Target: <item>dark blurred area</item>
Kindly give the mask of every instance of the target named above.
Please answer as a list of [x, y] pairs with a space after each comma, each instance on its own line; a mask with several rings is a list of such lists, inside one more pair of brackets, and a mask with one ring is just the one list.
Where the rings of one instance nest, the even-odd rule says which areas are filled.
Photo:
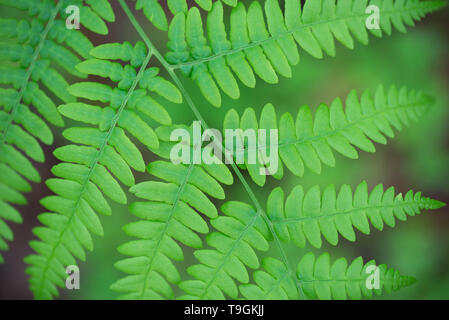
[[[370, 44], [366, 47], [357, 42], [354, 50], [348, 50], [338, 43], [336, 58], [326, 56], [323, 60], [317, 60], [301, 50], [301, 62], [293, 68], [292, 79], [281, 78], [278, 85], [269, 85], [258, 79], [256, 89], [251, 89], [241, 86], [241, 99], [233, 100], [224, 97], [222, 108], [218, 111], [207, 103], [195, 85], [188, 79], [182, 80], [210, 127], [221, 128], [224, 114], [233, 107], [241, 113], [248, 106], [260, 111], [267, 102], [273, 103], [280, 115], [288, 110], [295, 115], [299, 106], [307, 104], [315, 110], [320, 103], [329, 103], [336, 97], [345, 98], [351, 89], [356, 89], [358, 93], [382, 83], [386, 86], [394, 84], [424, 91], [436, 98], [436, 104], [421, 120], [400, 132], [386, 145], [376, 145], [376, 154], [361, 153], [358, 160], [350, 160], [336, 154], [337, 165], [333, 168], [324, 167], [320, 175], [307, 171], [302, 179], [287, 173], [281, 181], [270, 178], [264, 188], [251, 184], [262, 203], [273, 188], [282, 185], [286, 192], [299, 183], [307, 188], [318, 183], [322, 187], [332, 183], [338, 187], [345, 183], [355, 186], [363, 180], [367, 181], [370, 189], [380, 182], [386, 187], [395, 186], [396, 191], [405, 193], [410, 189], [421, 191], [424, 195], [449, 203], [449, 24], [449, 8], [425, 18], [405, 34], [394, 31], [392, 35], [381, 38], [370, 37]], [[326, 245], [318, 252], [330, 251], [332, 260], [343, 256], [350, 260], [361, 255], [366, 261], [372, 259], [398, 269], [403, 273], [418, 278], [414, 285], [392, 294], [382, 296], [381, 299], [449, 299], [449, 207], [433, 212], [425, 212], [404, 222], [398, 222], [395, 228], [386, 228], [381, 232], [371, 228], [373, 234], [366, 236], [357, 231], [357, 240], [354, 244], [341, 238], [337, 247]], [[108, 287], [122, 275], [112, 265], [122, 257], [115, 249], [127, 239], [121, 228], [125, 223], [136, 220], [128, 211], [126, 206], [111, 204], [113, 209], [112, 217], [101, 217], [105, 233], [103, 238], [95, 237], [95, 251], [87, 255], [87, 263], [80, 263], [81, 290], [61, 292], [62, 299], [109, 299], [117, 297]], [[23, 259], [32, 252], [27, 242], [33, 239], [32, 228], [38, 225], [37, 215], [45, 210], [38, 201], [51, 193], [44, 184], [33, 184], [33, 192], [27, 195], [29, 205], [18, 207], [25, 221], [20, 225], [12, 225], [15, 238], [8, 251], [4, 253], [5, 264], [0, 265], [0, 299], [31, 299]], [[109, 25], [110, 32], [107, 38], [85, 32], [96, 45], [104, 43], [128, 41], [134, 43], [140, 39], [116, 1], [111, 1], [114, 5], [117, 22]], [[162, 53], [166, 52], [167, 34], [152, 27], [141, 12], [133, 11], [147, 34]], [[67, 143], [57, 130], [54, 146], [45, 147], [46, 163], [37, 165], [43, 181], [51, 177], [50, 169], [57, 162], [52, 153], [55, 148]], [[187, 104], [172, 105], [163, 101], [175, 123], [191, 124], [194, 117]], [[249, 201], [239, 182], [225, 189], [227, 199]], [[303, 249], [287, 245], [287, 253], [295, 264], [304, 253], [313, 249], [310, 245]], [[185, 268], [194, 261], [191, 250], [185, 249], [186, 260], [177, 266], [185, 276]], [[24, 13], [12, 10], [0, 13], [0, 17], [21, 17]], [[137, 174], [137, 181], [150, 180], [149, 174]], [[157, 158], [147, 151], [145, 160], [149, 162]], [[130, 7], [134, 7], [135, 1], [129, 1]], [[223, 203], [216, 201], [217, 208]], [[153, 65], [159, 66], [154, 58]], [[135, 200], [129, 195], [129, 202]]]

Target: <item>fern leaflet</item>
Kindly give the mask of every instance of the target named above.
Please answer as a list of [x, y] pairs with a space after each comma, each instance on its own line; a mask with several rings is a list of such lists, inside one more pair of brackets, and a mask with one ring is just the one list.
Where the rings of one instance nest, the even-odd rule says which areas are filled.
[[369, 14], [365, 13], [368, 4], [378, 6], [380, 11], [380, 29], [369, 29], [374, 36], [381, 37], [382, 33], [391, 34], [392, 26], [401, 32], [406, 32], [405, 25], [414, 26], [414, 20], [419, 20], [426, 14], [444, 6], [446, 2], [441, 0], [433, 1], [410, 0], [406, 1], [379, 0], [352, 0], [335, 2], [335, 0], [306, 0], [302, 9], [299, 0], [285, 0], [285, 12], [282, 13], [278, 0], [265, 0], [265, 9], [266, 23], [262, 7], [257, 0], [252, 2], [248, 9], [240, 2], [233, 8], [230, 19], [229, 39], [223, 19], [223, 7], [220, 1], [216, 1], [207, 17], [207, 40], [204, 36], [203, 25], [199, 10], [194, 6], [186, 14], [181, 12], [174, 17], [169, 26], [169, 51], [165, 57], [173, 69], [181, 69], [183, 73], [196, 82], [207, 101], [217, 108], [221, 105], [221, 96], [219, 88], [230, 97], [236, 100], [240, 95], [239, 87], [235, 75], [245, 86], [254, 87], [256, 83], [255, 74], [267, 83], [278, 83], [278, 75], [292, 77], [291, 65], [296, 65], [300, 59], [297, 44], [316, 58], [322, 58], [324, 52], [331, 56], [335, 55], [335, 47], [334, 38], [351, 50], [354, 46], [354, 38], [364, 44], [368, 44], [368, 32], [365, 27], [365, 22]]
[[[364, 264], [362, 257], [355, 258], [349, 265], [345, 258], [338, 259], [331, 264], [329, 254], [325, 252], [315, 259], [314, 253], [308, 253], [302, 257], [297, 267], [295, 278], [307, 298], [325, 300], [333, 299], [340, 300], [350, 299], [357, 300], [363, 297], [371, 298], [373, 294], [381, 295], [383, 291], [390, 292], [398, 290], [415, 282], [414, 277], [403, 276], [397, 270], [389, 268], [384, 264], [377, 266], [374, 259]], [[284, 264], [279, 260], [272, 258], [263, 258], [262, 263], [264, 270], [259, 270], [253, 273], [255, 284], [244, 284], [240, 286], [240, 290], [245, 298], [252, 300], [261, 300], [274, 299], [279, 300], [298, 299], [300, 296], [293, 280]], [[379, 268], [379, 281], [377, 288], [369, 289], [366, 284], [370, 273], [370, 266]]]
[[[136, 0], [136, 6], [135, 6], [137, 10], [142, 10], [149, 21], [158, 29], [166, 31], [168, 28], [168, 19], [163, 7], [158, 0]], [[173, 15], [175, 15], [181, 12], [186, 13], [188, 10], [188, 5], [186, 0], [168, 0], [167, 3], [168, 8]], [[212, 0], [195, 0], [197, 5], [204, 10], [210, 11], [212, 7]], [[222, 0], [224, 3], [234, 7], [237, 3], [237, 0]]]
[[[300, 106], [295, 121], [289, 112], [283, 113], [278, 122], [274, 106], [268, 103], [262, 111], [258, 122], [253, 108], [246, 109], [240, 118], [236, 111], [232, 109], [226, 114], [223, 123], [223, 130], [241, 128], [240, 135], [242, 148], [232, 150], [235, 157], [242, 155], [251, 178], [260, 186], [264, 185], [266, 178], [260, 171], [269, 171], [269, 163], [248, 164], [248, 154], [250, 150], [245, 143], [244, 131], [249, 128], [270, 130], [279, 128], [279, 141], [276, 146], [280, 160], [295, 176], [302, 176], [306, 167], [317, 174], [321, 173], [322, 163], [332, 167], [336, 165], [333, 149], [347, 158], [358, 159], [358, 153], [355, 147], [367, 152], [376, 152], [372, 141], [382, 144], [386, 144], [386, 137], [394, 138], [394, 129], [400, 131], [412, 121], [416, 122], [433, 103], [433, 98], [424, 94], [420, 91], [408, 90], [404, 87], [399, 90], [393, 85], [386, 91], [383, 86], [378, 86], [373, 96], [370, 90], [366, 90], [359, 99], [354, 89], [346, 97], [345, 108], [340, 98], [336, 98], [329, 106], [322, 104], [318, 107], [313, 118], [311, 108], [306, 105]], [[264, 145], [258, 145], [258, 152], [269, 155], [273, 146], [269, 141]], [[283, 175], [283, 169], [280, 165], [276, 172], [270, 172], [276, 179], [281, 179]]]
[[445, 204], [422, 196], [420, 192], [414, 193], [410, 189], [404, 197], [401, 193], [395, 195], [393, 186], [384, 191], [382, 184], [378, 184], [369, 194], [366, 181], [358, 185], [353, 194], [350, 186], [344, 184], [337, 194], [335, 186], [329, 185], [321, 192], [317, 185], [305, 192], [301, 185], [295, 187], [288, 196], [284, 207], [284, 196], [282, 188], [277, 188], [272, 191], [267, 202], [267, 214], [273, 224], [278, 237], [283, 241], [292, 241], [300, 247], [304, 247], [307, 241], [315, 247], [320, 248], [322, 244], [321, 235], [332, 245], [337, 245], [339, 234], [346, 239], [354, 242], [356, 238], [353, 227], [365, 234], [370, 234], [369, 220], [377, 230], [383, 230], [385, 224], [391, 227], [395, 226], [396, 220], [405, 221], [408, 216], [414, 216], [424, 210], [437, 210]]

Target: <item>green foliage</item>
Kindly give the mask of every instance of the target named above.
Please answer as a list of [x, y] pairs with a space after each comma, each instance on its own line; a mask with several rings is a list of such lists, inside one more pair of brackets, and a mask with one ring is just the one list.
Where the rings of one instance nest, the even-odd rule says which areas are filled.
[[[265, 0], [264, 11], [256, 0], [246, 10], [242, 2], [234, 0], [196, 0], [196, 4], [206, 12], [208, 40], [204, 35], [202, 19], [198, 6], [189, 7], [186, 0], [167, 0], [167, 6], [172, 15], [168, 18], [158, 0], [137, 0], [135, 4], [157, 29], [168, 30], [169, 50], [165, 57], [156, 49], [123, 0], [118, 2], [144, 42], [105, 43], [94, 48], [88, 39], [79, 32], [66, 30], [57, 15], [66, 5], [75, 4], [81, 7], [81, 22], [85, 28], [100, 34], [108, 33], [105, 21], [114, 22], [114, 14], [107, 0], [70, 0], [64, 1], [0, 0], [4, 4], [28, 11], [39, 19], [32, 22], [0, 19], [0, 34], [15, 41], [0, 42], [0, 57], [9, 62], [0, 71], [0, 83], [14, 88], [0, 88], [0, 133], [0, 249], [7, 248], [3, 238], [11, 240], [12, 234], [3, 219], [21, 222], [21, 216], [9, 203], [25, 203], [21, 192], [30, 191], [28, 180], [39, 182], [39, 175], [20, 150], [36, 161], [43, 161], [43, 152], [35, 138], [49, 145], [54, 137], [41, 116], [54, 125], [64, 125], [61, 115], [80, 125], [63, 129], [63, 135], [70, 143], [55, 150], [54, 155], [60, 162], [51, 169], [55, 177], [45, 182], [54, 195], [42, 198], [41, 203], [47, 211], [37, 217], [43, 225], [32, 229], [38, 240], [29, 242], [35, 253], [25, 258], [31, 291], [36, 299], [50, 299], [59, 295], [58, 287], [65, 287], [66, 267], [86, 258], [86, 250], [93, 250], [93, 234], [102, 236], [104, 231], [98, 214], [111, 215], [112, 211], [107, 197], [120, 204], [128, 203], [123, 184], [138, 200], [131, 203], [128, 210], [139, 219], [123, 226], [125, 233], [134, 239], [117, 248], [126, 257], [114, 265], [126, 275], [111, 286], [123, 299], [304, 299], [358, 299], [396, 290], [413, 283], [413, 279], [383, 265], [379, 265], [380, 287], [374, 290], [366, 288], [367, 271], [375, 262], [364, 263], [360, 256], [350, 264], [342, 257], [331, 264], [329, 254], [323, 253], [317, 258], [309, 251], [297, 263], [290, 262], [284, 251], [284, 244], [322, 247], [322, 236], [335, 247], [340, 236], [350, 241], [356, 241], [355, 229], [370, 235], [370, 225], [379, 230], [427, 210], [436, 210], [445, 204], [410, 191], [403, 195], [379, 184], [370, 191], [364, 181], [353, 190], [346, 184], [338, 190], [330, 184], [321, 192], [317, 185], [305, 192], [301, 184], [294, 187], [285, 200], [281, 186], [271, 191], [264, 208], [239, 169], [247, 169], [252, 180], [262, 187], [267, 178], [259, 173], [268, 163], [235, 165], [215, 164], [175, 164], [169, 161], [171, 149], [175, 142], [170, 140], [171, 131], [186, 124], [172, 124], [172, 112], [159, 103], [162, 99], [179, 104], [185, 101], [204, 128], [209, 127], [174, 71], [179, 69], [198, 84], [201, 92], [212, 105], [221, 106], [221, 90], [236, 100], [241, 93], [235, 75], [248, 87], [256, 86], [255, 74], [268, 83], [278, 83], [278, 75], [291, 77], [291, 67], [300, 61], [297, 44], [316, 58], [335, 55], [334, 38], [350, 49], [354, 48], [354, 38], [365, 45], [368, 41], [365, 8], [370, 4], [380, 6], [380, 30], [370, 30], [375, 36], [390, 34], [393, 27], [402, 32], [426, 14], [444, 6], [444, 1], [396, 0], [306, 0], [303, 6], [299, 0], [286, 0], [283, 14], [278, 0]], [[272, 103], [264, 106], [258, 122], [254, 108], [246, 109], [241, 116], [233, 108], [224, 116], [223, 129], [279, 129], [279, 171], [270, 173], [279, 180], [284, 176], [284, 166], [296, 176], [302, 176], [306, 168], [320, 174], [322, 165], [335, 166], [334, 150], [352, 159], [359, 157], [356, 148], [368, 152], [375, 152], [374, 142], [383, 144], [412, 121], [417, 121], [434, 101], [430, 96], [403, 88], [379, 86], [373, 94], [366, 90], [360, 97], [352, 90], [344, 104], [338, 97], [329, 106], [321, 104], [313, 116], [310, 106], [300, 106], [295, 121], [288, 111], [279, 118]], [[217, 210], [216, 204], [224, 200], [226, 187], [235, 184], [232, 169], [252, 203], [228, 200]], [[183, 278], [177, 265], [191, 249], [198, 262], [187, 267], [188, 279]], [[91, 79], [69, 85], [55, 63], [75, 77]], [[223, 2], [231, 7], [229, 33], [223, 21], [224, 11]], [[152, 180], [136, 183], [135, 171], [142, 173], [146, 168]], [[166, 80], [151, 60], [157, 60], [173, 81]], [[161, 159], [149, 163], [144, 159], [147, 149]], [[249, 152], [244, 142], [242, 150], [234, 150], [234, 154]], [[184, 293], [179, 297], [174, 289], [181, 289]], [[38, 116], [26, 104], [37, 108]], [[94, 77], [101, 77], [103, 81], [93, 82]]]
[[[0, 19], [0, 58], [2, 62], [0, 68], [0, 143], [0, 250], [6, 250], [8, 246], [5, 240], [13, 240], [13, 233], [4, 220], [21, 223], [23, 218], [11, 204], [26, 204], [26, 199], [21, 193], [32, 191], [29, 182], [40, 182], [40, 175], [30, 160], [44, 162], [44, 155], [40, 142], [50, 146], [53, 142], [53, 135], [45, 120], [55, 126], [63, 126], [64, 122], [56, 107], [61, 101], [65, 103], [76, 101], [67, 90], [69, 84], [66, 79], [72, 76], [80, 78], [87, 77], [84, 73], [75, 70], [75, 66], [81, 61], [79, 57], [88, 58], [92, 43], [80, 32], [67, 30], [64, 24], [65, 6], [72, 2], [80, 5], [81, 10], [86, 13], [85, 18], [81, 23], [95, 32], [105, 34], [107, 30], [102, 18], [113, 21], [114, 15], [107, 1], [86, 1], [86, 6], [82, 5], [82, 1], [59, 1], [56, 5], [54, 1], [16, 0], [1, 0], [0, 4], [26, 11], [29, 17], [21, 20], [13, 19]], [[4, 261], [0, 254], [0, 262]], [[95, 6], [89, 7], [94, 2]]]
[[[94, 57], [77, 65], [77, 70], [86, 74], [109, 78], [114, 82], [118, 82], [117, 87], [112, 88], [107, 85], [94, 82], [81, 82], [68, 87], [69, 92], [75, 97], [108, 104], [105, 108], [82, 102], [74, 102], [62, 105], [58, 108], [63, 116], [97, 127], [75, 127], [64, 129], [63, 136], [72, 143], [56, 149], [53, 154], [62, 162], [53, 167], [52, 172], [57, 178], [47, 180], [47, 185], [56, 195], [47, 197], [41, 200], [41, 204], [52, 213], [39, 214], [39, 220], [47, 227], [37, 227], [33, 231], [41, 241], [32, 241], [31, 246], [39, 254], [26, 257], [26, 262], [32, 265], [26, 270], [30, 276], [31, 289], [36, 298], [50, 298], [58, 294], [55, 285], [63, 287], [66, 274], [63, 266], [75, 263], [74, 257], [85, 261], [84, 249], [93, 250], [93, 242], [90, 234], [103, 235], [103, 230], [97, 214], [110, 215], [111, 209], [104, 195], [116, 202], [123, 204], [127, 202], [126, 196], [119, 182], [129, 187], [136, 184], [132, 170], [145, 171], [145, 164], [140, 150], [128, 135], [132, 136], [149, 149], [157, 149], [159, 145], [158, 137], [143, 116], [147, 116], [162, 124], [168, 125], [172, 122], [169, 114], [156, 100], [150, 97], [148, 92], [154, 92], [174, 102], [180, 103], [182, 99], [180, 94], [172, 84], [159, 76], [157, 68], [147, 68], [151, 55], [143, 44], [139, 42], [133, 48], [128, 42], [101, 45], [91, 50], [90, 54]], [[117, 62], [109, 61], [119, 59], [127, 63], [124, 68]]]
[[334, 57], [336, 52], [334, 38], [350, 49], [354, 49], [354, 38], [363, 44], [368, 44], [368, 32], [364, 25], [369, 14], [365, 13], [368, 4], [377, 5], [380, 10], [380, 29], [369, 29], [374, 36], [380, 37], [384, 34], [391, 35], [392, 26], [401, 32], [406, 32], [405, 25], [414, 26], [414, 20], [419, 20], [426, 14], [445, 6], [445, 1], [430, 1], [412, 0], [406, 1], [378, 0], [351, 0], [334, 2], [336, 0], [306, 0], [302, 9], [299, 0], [286, 0], [284, 13], [282, 13], [278, 0], [266, 0], [264, 5], [266, 21], [262, 7], [258, 1], [252, 2], [247, 11], [241, 1], [232, 11], [230, 16], [229, 33], [223, 19], [223, 7], [220, 1], [216, 1], [207, 17], [206, 28], [208, 38], [204, 38], [203, 23], [198, 9], [194, 6], [186, 13], [181, 12], [176, 15], [170, 24], [168, 33], [169, 37], [167, 61], [171, 63], [173, 68], [179, 68], [197, 84], [204, 96], [214, 107], [221, 106], [221, 96], [219, 88], [231, 98], [238, 99], [240, 95], [239, 86], [235, 76], [246, 86], [253, 88], [256, 83], [255, 74], [265, 82], [273, 84], [278, 82], [278, 76], [292, 77], [291, 65], [298, 64], [300, 57], [297, 45], [316, 58], [323, 58], [323, 52]]

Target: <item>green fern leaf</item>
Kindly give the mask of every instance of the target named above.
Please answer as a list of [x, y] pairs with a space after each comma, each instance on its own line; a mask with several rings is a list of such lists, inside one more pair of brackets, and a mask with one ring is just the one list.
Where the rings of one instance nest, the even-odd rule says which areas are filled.
[[[345, 99], [345, 108], [341, 99], [337, 98], [329, 106], [322, 104], [318, 107], [313, 118], [311, 108], [306, 105], [300, 107], [295, 120], [289, 112], [282, 115], [278, 122], [275, 110], [272, 104], [267, 104], [262, 111], [258, 122], [254, 110], [250, 108], [246, 109], [241, 118], [233, 108], [226, 114], [223, 125], [224, 129], [242, 129], [243, 133], [247, 128], [265, 129], [268, 135], [269, 129], [279, 129], [279, 141], [275, 147], [268, 140], [266, 146], [258, 146], [259, 152], [269, 155], [273, 146], [278, 150], [280, 163], [276, 172], [269, 173], [279, 180], [283, 175], [282, 163], [295, 175], [302, 176], [306, 167], [317, 174], [321, 172], [323, 164], [333, 167], [335, 163], [334, 150], [346, 157], [353, 159], [359, 158], [356, 147], [366, 152], [375, 152], [374, 142], [382, 144], [388, 143], [386, 137], [394, 138], [394, 129], [401, 131], [404, 126], [409, 126], [412, 121], [417, 121], [433, 103], [433, 99], [419, 91], [408, 90], [404, 87], [398, 90], [394, 85], [386, 91], [383, 86], [378, 86], [373, 96], [370, 90], [366, 90], [359, 99], [354, 89]], [[248, 164], [248, 153], [250, 149], [244, 144], [244, 136], [240, 136], [243, 148], [231, 150], [235, 158], [242, 154], [247, 169], [251, 177], [258, 185], [263, 186], [267, 177], [259, 172], [269, 172], [269, 163]]]
[[347, 240], [354, 242], [356, 238], [354, 227], [365, 234], [370, 234], [369, 221], [377, 230], [383, 230], [385, 224], [393, 228], [396, 224], [396, 220], [405, 221], [408, 216], [414, 216], [424, 210], [433, 210], [441, 208], [444, 204], [436, 200], [421, 196], [421, 192], [415, 193], [410, 190], [404, 196], [400, 193], [396, 195], [393, 186], [384, 191], [383, 185], [377, 185], [369, 194], [366, 181], [358, 185], [353, 194], [350, 186], [344, 184], [338, 193], [333, 185], [327, 186], [321, 194], [319, 187], [315, 186], [305, 192], [302, 186], [296, 186], [288, 196], [284, 207], [284, 196], [283, 191], [280, 187], [273, 190], [270, 195], [267, 202], [267, 214], [279, 239], [286, 242], [293, 241], [297, 246], [304, 247], [307, 241], [314, 247], [320, 248], [322, 244], [321, 234], [331, 245], [337, 245], [339, 234]]
[[368, 5], [377, 5], [380, 10], [380, 29], [369, 29], [372, 34], [381, 38], [383, 33], [390, 35], [393, 27], [402, 32], [406, 32], [405, 25], [412, 26], [425, 15], [444, 6], [447, 2], [439, 0], [433, 1], [410, 0], [406, 1], [356, 0], [345, 1], [325, 0], [307, 0], [301, 9], [300, 0], [285, 0], [285, 12], [282, 13], [278, 0], [265, 0], [264, 11], [258, 1], [252, 2], [247, 11], [241, 1], [232, 9], [228, 36], [223, 18], [223, 7], [221, 1], [215, 1], [207, 18], [207, 40], [204, 36], [203, 23], [198, 9], [194, 7], [185, 12], [178, 12], [169, 25], [169, 51], [166, 56], [167, 61], [172, 64], [172, 69], [181, 69], [183, 73], [196, 82], [205, 98], [214, 106], [219, 107], [221, 103], [220, 89], [230, 97], [236, 100], [240, 95], [237, 78], [247, 87], [254, 87], [256, 82], [254, 73], [266, 83], [278, 83], [278, 75], [292, 77], [291, 66], [297, 64], [300, 59], [297, 44], [316, 58], [323, 58], [323, 51], [333, 57], [336, 51], [334, 38], [351, 50], [354, 46], [354, 39], [364, 44], [368, 44], [368, 32], [365, 27], [365, 21], [369, 15], [365, 11]]
[[[13, 240], [12, 232], [5, 220], [17, 223], [22, 223], [22, 217], [11, 204], [25, 204], [26, 200], [21, 193], [32, 191], [28, 181], [39, 182], [40, 176], [31, 161], [44, 162], [44, 155], [39, 141], [48, 145], [53, 144], [53, 134], [44, 119], [55, 126], [62, 126], [64, 122], [57, 110], [56, 105], [62, 101], [66, 103], [76, 101], [68, 92], [67, 73], [83, 79], [86, 75], [75, 70], [75, 65], [80, 62], [79, 56], [88, 57], [89, 50], [93, 47], [90, 41], [79, 31], [67, 29], [64, 24], [64, 8], [65, 2], [24, 0], [20, 1], [1, 0], [0, 4], [6, 6], [28, 11], [29, 19], [18, 20], [14, 19], [0, 19], [0, 58], [2, 62], [0, 69], [0, 138], [0, 208], [0, 249], [5, 250], [9, 247], [4, 240]], [[91, 10], [88, 2], [86, 7], [79, 1], [75, 3], [86, 10]], [[112, 21], [114, 17], [111, 10], [108, 17]], [[50, 93], [57, 97], [54, 102]], [[104, 5], [98, 9], [106, 9]], [[0, 262], [4, 260], [0, 254]]]
[[[388, 293], [398, 290], [415, 282], [413, 277], [399, 275], [399, 271], [389, 268], [384, 264], [377, 266], [374, 259], [364, 264], [362, 257], [355, 258], [349, 265], [345, 258], [338, 259], [331, 264], [328, 253], [323, 253], [317, 258], [311, 253], [306, 253], [297, 266], [296, 277], [289, 274], [288, 268], [279, 260], [272, 258], [266, 258], [262, 259], [263, 270], [255, 271], [253, 277], [256, 284], [244, 284], [239, 287], [243, 296], [250, 300], [289, 300], [304, 297], [311, 299], [327, 300], [332, 299], [343, 300], [348, 299], [357, 300], [363, 297], [371, 298], [373, 294], [380, 295], [384, 290]], [[379, 280], [378, 287], [369, 289], [366, 284], [368, 279], [370, 266], [376, 266], [379, 271]], [[299, 285], [301, 292], [299, 294], [297, 285]]]
[[[132, 47], [129, 43], [100, 45], [89, 52], [95, 59], [89, 59], [77, 65], [78, 72], [108, 78], [118, 83], [115, 89], [104, 84], [89, 82], [80, 82], [69, 87], [69, 92], [76, 97], [106, 103], [107, 107], [101, 107], [83, 102], [75, 102], [62, 105], [58, 109], [65, 117], [97, 127], [76, 127], [65, 129], [62, 135], [72, 143], [56, 149], [53, 154], [63, 162], [53, 167], [52, 172], [57, 178], [47, 180], [47, 185], [57, 195], [47, 197], [41, 200], [41, 204], [52, 213], [39, 214], [39, 219], [46, 227], [37, 227], [33, 231], [40, 240], [29, 243], [37, 254], [26, 257], [31, 289], [36, 298], [50, 298], [59, 294], [55, 286], [61, 286], [65, 275], [65, 266], [74, 264], [75, 257], [85, 261], [84, 249], [93, 250], [92, 234], [103, 235], [103, 230], [97, 214], [111, 215], [111, 209], [104, 195], [116, 202], [124, 204], [128, 200], [119, 182], [130, 187], [136, 184], [132, 170], [145, 171], [145, 165], [141, 152], [134, 142], [129, 138], [128, 134], [150, 149], [158, 149], [159, 141], [155, 132], [143, 117], [147, 116], [164, 125], [171, 125], [171, 119], [164, 107], [148, 95], [149, 90], [164, 96], [175, 92], [171, 101], [181, 102], [181, 95], [173, 85], [157, 75], [159, 70], [147, 67], [152, 55], [141, 42]], [[117, 59], [131, 63], [124, 66], [116, 62], [108, 61]]]

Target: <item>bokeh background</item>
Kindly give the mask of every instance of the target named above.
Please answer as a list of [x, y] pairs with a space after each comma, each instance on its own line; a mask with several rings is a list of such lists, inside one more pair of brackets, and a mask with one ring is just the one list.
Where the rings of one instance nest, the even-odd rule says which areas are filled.
[[[320, 176], [307, 170], [302, 179], [287, 173], [281, 182], [270, 177], [264, 189], [250, 183], [262, 203], [273, 188], [280, 185], [288, 191], [299, 182], [307, 188], [319, 183], [321, 187], [333, 183], [338, 187], [345, 183], [355, 186], [363, 180], [367, 181], [370, 188], [381, 182], [386, 187], [395, 186], [396, 190], [404, 193], [410, 189], [422, 191], [424, 195], [449, 203], [449, 32], [449, 9], [427, 16], [405, 35], [395, 31], [392, 36], [379, 39], [371, 37], [368, 47], [357, 43], [354, 51], [337, 44], [337, 56], [316, 60], [302, 50], [301, 62], [293, 68], [292, 79], [281, 78], [278, 85], [269, 85], [259, 80], [255, 89], [241, 88], [241, 98], [237, 101], [224, 98], [222, 108], [218, 111], [207, 103], [195, 85], [188, 78], [182, 80], [210, 127], [221, 128], [224, 114], [232, 107], [241, 112], [249, 106], [259, 110], [268, 102], [273, 103], [280, 114], [288, 110], [295, 115], [299, 105], [308, 104], [314, 109], [321, 103], [329, 103], [336, 97], [344, 98], [354, 87], [359, 93], [368, 88], [374, 89], [378, 83], [402, 85], [415, 89], [421, 89], [436, 97], [436, 104], [420, 121], [405, 129], [386, 145], [376, 145], [377, 152], [373, 154], [361, 152], [358, 160], [350, 160], [336, 154], [337, 164], [334, 168], [324, 167]], [[405, 222], [398, 222], [394, 229], [387, 227], [381, 232], [373, 228], [370, 237], [357, 232], [357, 241], [352, 243], [341, 238], [336, 248], [325, 244], [318, 252], [330, 251], [332, 260], [343, 256], [350, 260], [361, 255], [366, 260], [375, 259], [377, 263], [384, 263], [418, 279], [414, 285], [392, 294], [384, 295], [379, 299], [449, 299], [449, 209], [445, 207], [437, 211], [424, 213]], [[122, 257], [116, 250], [117, 246], [128, 240], [121, 228], [125, 223], [137, 220], [128, 211], [126, 206], [112, 204], [113, 216], [103, 218], [105, 237], [95, 237], [95, 251], [87, 255], [87, 263], [80, 263], [81, 290], [61, 292], [61, 299], [113, 299], [117, 295], [109, 289], [110, 284], [122, 276], [112, 265]], [[13, 226], [15, 240], [4, 254], [6, 263], [0, 266], [0, 299], [31, 299], [23, 258], [32, 252], [27, 243], [33, 239], [32, 228], [38, 225], [37, 215], [45, 210], [38, 201], [51, 193], [44, 184], [33, 185], [33, 192], [28, 195], [29, 205], [18, 207], [24, 218], [24, 224]], [[126, 41], [134, 43], [140, 39], [116, 1], [112, 0], [117, 20], [111, 25], [108, 37], [101, 37], [84, 30], [95, 44]], [[146, 32], [161, 52], [166, 53], [167, 36], [153, 27], [140, 12], [133, 11]], [[67, 143], [57, 131], [55, 144], [45, 149], [47, 162], [37, 166], [44, 181], [51, 176], [50, 169], [57, 162], [51, 152], [57, 147]], [[163, 100], [175, 123], [191, 124], [194, 119], [188, 105], [172, 105]], [[227, 199], [250, 201], [239, 182], [225, 189]], [[314, 250], [309, 246], [303, 249], [287, 245], [288, 256], [295, 264], [306, 251]], [[191, 250], [185, 249], [186, 261], [177, 265], [184, 276], [186, 267], [194, 262]], [[3, 8], [0, 17], [20, 17], [23, 13]], [[152, 179], [148, 174], [137, 174], [137, 182]], [[147, 151], [145, 158], [148, 162], [157, 159]], [[136, 1], [128, 1], [131, 8]], [[136, 200], [129, 194], [129, 202]], [[267, 254], [278, 254], [275, 250]], [[159, 65], [154, 58], [153, 65]], [[223, 203], [216, 201], [217, 207]]]

